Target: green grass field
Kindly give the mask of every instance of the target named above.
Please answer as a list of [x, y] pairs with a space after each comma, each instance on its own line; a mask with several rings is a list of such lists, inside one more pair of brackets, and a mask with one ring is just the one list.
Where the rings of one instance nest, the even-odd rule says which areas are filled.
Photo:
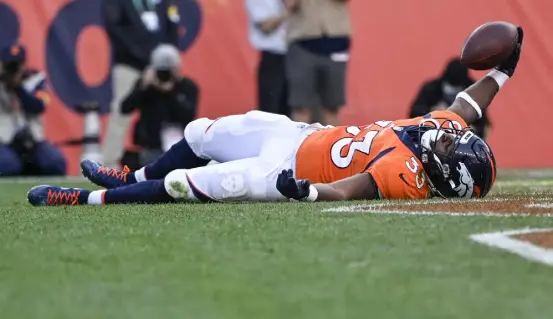
[[[322, 213], [323, 209], [346, 204], [235, 204], [34, 208], [26, 203], [25, 194], [32, 184], [3, 182], [0, 186], [0, 318], [327, 318], [551, 318], [553, 314], [553, 268], [529, 261], [512, 254], [477, 244], [468, 239], [469, 234], [527, 227], [553, 227], [553, 218], [541, 216], [510, 217], [462, 216], [421, 216], [348, 213]], [[553, 184], [550, 180], [518, 182], [519, 176], [506, 174], [497, 185], [494, 195], [509, 196], [549, 195]]]

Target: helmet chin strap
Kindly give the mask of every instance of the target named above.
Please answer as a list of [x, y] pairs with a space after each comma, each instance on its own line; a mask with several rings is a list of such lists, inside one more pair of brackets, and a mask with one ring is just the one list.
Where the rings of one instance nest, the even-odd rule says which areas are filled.
[[430, 178], [427, 179], [431, 190], [433, 194], [443, 198], [446, 198], [434, 185]]

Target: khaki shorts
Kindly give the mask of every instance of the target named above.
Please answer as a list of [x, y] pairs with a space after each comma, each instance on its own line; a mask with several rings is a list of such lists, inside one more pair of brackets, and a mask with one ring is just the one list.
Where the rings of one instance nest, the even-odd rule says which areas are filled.
[[336, 110], [345, 104], [345, 86], [347, 61], [334, 59], [330, 56], [318, 55], [307, 50], [297, 43], [291, 43], [288, 51], [286, 63], [287, 76], [289, 83], [289, 104], [292, 108], [313, 107], [322, 107], [326, 109]]

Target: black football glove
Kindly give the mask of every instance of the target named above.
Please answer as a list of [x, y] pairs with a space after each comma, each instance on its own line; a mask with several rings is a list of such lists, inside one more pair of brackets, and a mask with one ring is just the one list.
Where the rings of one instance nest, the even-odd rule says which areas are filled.
[[310, 193], [310, 182], [307, 180], [296, 180], [293, 176], [293, 170], [289, 169], [290, 170], [283, 170], [278, 176], [276, 186], [277, 190], [285, 197], [297, 200], [302, 200], [308, 197]]
[[518, 26], [517, 29], [518, 33], [518, 37], [517, 44], [513, 52], [507, 60], [500, 65], [496, 67], [497, 70], [511, 77], [512, 77], [514, 73], [518, 63], [520, 57], [522, 44], [523, 40], [523, 35], [524, 35], [522, 27]]

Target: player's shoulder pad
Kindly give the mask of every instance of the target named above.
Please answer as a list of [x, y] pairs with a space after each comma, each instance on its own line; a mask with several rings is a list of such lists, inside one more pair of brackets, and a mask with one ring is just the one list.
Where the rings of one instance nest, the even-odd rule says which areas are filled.
[[449, 110], [441, 110], [437, 111], [433, 111], [424, 116], [424, 119], [428, 120], [432, 119], [441, 120], [441, 121], [445, 120], [449, 120], [453, 122], [458, 122], [463, 128], [468, 126], [466, 122], [461, 116], [456, 113]]

